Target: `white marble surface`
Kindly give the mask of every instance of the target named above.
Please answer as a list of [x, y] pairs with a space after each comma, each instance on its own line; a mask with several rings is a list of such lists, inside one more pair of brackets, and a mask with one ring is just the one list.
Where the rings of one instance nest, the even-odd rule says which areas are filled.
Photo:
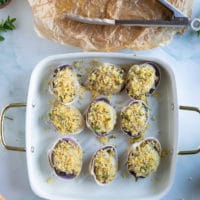
[[[13, 17], [17, 17], [17, 30], [3, 34], [7, 39], [0, 43], [0, 110], [6, 104], [12, 102], [26, 102], [27, 93], [30, 75], [34, 67], [40, 60], [49, 55], [55, 54], [81, 51], [80, 49], [70, 46], [62, 46], [46, 40], [40, 39], [33, 30], [33, 20], [31, 14], [31, 10], [26, 0], [14, 0], [9, 7], [0, 11], [0, 19], [5, 18], [8, 14]], [[200, 107], [200, 38], [190, 31], [181, 36], [176, 36], [174, 40], [168, 46], [162, 47], [153, 50], [134, 52], [136, 51], [123, 50], [124, 53], [129, 53], [133, 54], [155, 56], [168, 62], [171, 64], [176, 77], [179, 105], [191, 105]], [[0, 194], [2, 194], [9, 200], [26, 200], [24, 199], [35, 200], [40, 199], [30, 189], [27, 173], [26, 158], [24, 153], [19, 153], [6, 151], [0, 145]], [[192, 156], [178, 156], [177, 163], [177, 168], [173, 186], [167, 195], [162, 200], [181, 199], [196, 200], [200, 199], [200, 154]], [[179, 149], [190, 149], [199, 146], [200, 142], [200, 116], [196, 113], [188, 113], [184, 111], [180, 111], [179, 122]], [[8, 116], [13, 117], [17, 115], [20, 116], [11, 121], [7, 120], [6, 133], [8, 133], [8, 140], [19, 144], [23, 143], [23, 139], [17, 137], [23, 138], [24, 132], [24, 111], [8, 113]], [[193, 12], [193, 16], [200, 17], [200, 0], [196, 0]]]

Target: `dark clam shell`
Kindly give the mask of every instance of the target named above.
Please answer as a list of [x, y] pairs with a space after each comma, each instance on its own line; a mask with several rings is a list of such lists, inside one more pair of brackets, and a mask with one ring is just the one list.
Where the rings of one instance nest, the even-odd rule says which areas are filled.
[[[143, 132], [141, 131], [144, 131], [146, 127], [144, 127], [144, 129], [137, 133], [138, 134], [132, 135], [130, 131], [123, 129], [122, 125], [121, 128], [121, 129], [124, 134], [129, 137], [133, 139], [136, 139], [141, 137]], [[139, 103], [141, 102], [144, 107], [146, 111], [146, 123], [147, 125], [149, 113], [147, 105], [142, 101], [140, 100], [134, 100], [130, 102], [128, 106], [123, 109], [122, 110], [121, 112], [130, 106], [134, 104]]]
[[53, 155], [53, 150], [59, 142], [64, 141], [72, 143], [76, 145], [80, 148], [81, 148], [79, 144], [74, 140], [71, 138], [62, 138], [60, 139], [59, 139], [50, 151], [48, 155], [48, 157], [50, 165], [53, 169], [57, 176], [58, 176], [65, 179], [72, 179], [78, 176], [80, 174], [75, 174], [69, 173], [62, 171], [57, 170], [54, 166]]
[[[131, 145], [131, 146], [128, 151], [127, 159], [127, 161], [129, 157], [134, 151], [137, 147], [145, 143], [151, 143], [151, 146], [152, 144], [154, 148], [158, 153], [160, 157], [161, 155], [161, 145], [159, 141], [155, 138], [151, 137], [149, 137], [147, 138], [142, 141]], [[144, 176], [137, 176], [136, 172], [128, 170], [130, 174], [134, 176], [136, 179], [141, 178], [147, 178]]]
[[[90, 112], [91, 104], [90, 105], [87, 110], [86, 115], [86, 124], [89, 129], [92, 130], [93, 133], [98, 137], [104, 137], [110, 134], [110, 130], [109, 132], [106, 132], [102, 133], [98, 132], [92, 128], [88, 119], [88, 113]], [[107, 98], [103, 97], [98, 97], [94, 99], [91, 103], [95, 102], [102, 101], [110, 105], [111, 106], [110, 102]]]

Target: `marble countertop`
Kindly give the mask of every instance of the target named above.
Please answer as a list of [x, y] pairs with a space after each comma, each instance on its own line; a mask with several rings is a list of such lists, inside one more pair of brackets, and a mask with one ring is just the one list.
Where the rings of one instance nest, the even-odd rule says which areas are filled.
[[[78, 48], [70, 46], [64, 46], [39, 38], [33, 30], [33, 21], [30, 8], [26, 0], [14, 1], [6, 9], [0, 10], [0, 20], [8, 16], [17, 18], [16, 31], [4, 33], [6, 40], [0, 44], [0, 110], [5, 105], [12, 102], [25, 102], [31, 73], [35, 65], [42, 59], [47, 56], [54, 54], [77, 52], [82, 51]], [[173, 70], [176, 78], [179, 105], [190, 105], [200, 107], [200, 37], [198, 37], [190, 30], [183, 35], [177, 35], [171, 43], [167, 46], [147, 51], [138, 51], [122, 50], [121, 52], [139, 55], [145, 55], [158, 57], [171, 64]], [[4, 150], [0, 145], [0, 194], [2, 194], [9, 200], [23, 200], [27, 199], [32, 200], [36, 200], [40, 199], [32, 191], [29, 185], [26, 162], [26, 158], [24, 153], [11, 152]], [[170, 191], [162, 200], [177, 200], [181, 199], [196, 200], [200, 199], [200, 175], [199, 171], [200, 165], [200, 154], [189, 156], [178, 156], [177, 163], [176, 172], [173, 185]], [[200, 128], [199, 124], [200, 116], [196, 113], [181, 111], [179, 113], [179, 149], [192, 149], [200, 146]], [[13, 144], [24, 144], [24, 115], [25, 109], [18, 112], [14, 111], [7, 115], [11, 117], [18, 116], [16, 120], [7, 120], [6, 128], [7, 140]], [[200, 1], [196, 0], [193, 11], [193, 15], [197, 17], [200, 16]]]

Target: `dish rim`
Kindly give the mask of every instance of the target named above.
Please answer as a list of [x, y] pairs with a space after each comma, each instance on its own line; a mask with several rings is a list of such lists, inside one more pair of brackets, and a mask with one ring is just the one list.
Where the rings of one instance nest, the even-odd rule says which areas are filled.
[[[167, 185], [159, 194], [156, 194], [146, 198], [138, 198], [143, 200], [148, 199], [159, 199], [163, 197], [170, 189], [173, 183], [176, 167], [177, 154], [178, 136], [178, 106], [177, 93], [175, 77], [174, 73], [169, 64], [159, 59], [152, 56], [140, 56], [133, 54], [116, 53], [98, 52], [81, 52], [77, 53], [73, 53], [59, 54], [49, 56], [41, 60], [34, 68], [31, 74], [29, 85], [27, 103], [25, 131], [26, 149], [27, 149], [26, 154], [26, 158], [29, 181], [31, 188], [34, 192], [34, 193], [43, 198], [52, 199], [56, 199], [47, 193], [36, 187], [34, 183], [32, 174], [33, 172], [31, 164], [30, 153], [30, 139], [29, 134], [30, 120], [29, 120], [31, 104], [32, 95], [31, 88], [34, 81], [35, 83], [35, 77], [41, 69], [46, 67], [51, 61], [66, 59], [70, 58], [70, 59], [93, 58], [98, 59], [98, 57], [104, 58], [108, 58], [115, 59], [113, 58], [131, 59], [134, 61], [146, 61], [146, 60], [150, 61], [155, 62], [162, 66], [163, 69], [166, 70], [169, 75], [172, 87], [172, 94], [174, 106], [173, 116], [174, 116], [173, 126], [172, 130], [174, 131], [173, 144], [173, 153], [171, 157], [171, 169], [169, 175], [170, 176], [168, 180]], [[68, 197], [69, 200], [74, 200], [74, 198]], [[60, 198], [63, 199], [65, 198]]]

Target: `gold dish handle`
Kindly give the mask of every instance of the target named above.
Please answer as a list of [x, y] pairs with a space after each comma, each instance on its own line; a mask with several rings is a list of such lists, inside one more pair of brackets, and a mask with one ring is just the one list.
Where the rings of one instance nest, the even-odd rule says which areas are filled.
[[[198, 149], [188, 150], [180, 151], [179, 150], [178, 155], [190, 155], [200, 153], [200, 147], [196, 148]], [[200, 115], [200, 108], [187, 106], [180, 106], [179, 108], [180, 110], [184, 110], [198, 112]]]
[[3, 147], [8, 150], [17, 151], [24, 152], [26, 151], [24, 147], [17, 147], [8, 145], [5, 140], [4, 133], [4, 120], [6, 111], [11, 108], [25, 107], [27, 105], [24, 103], [12, 103], [7, 105], [2, 109], [0, 117], [0, 137]]

